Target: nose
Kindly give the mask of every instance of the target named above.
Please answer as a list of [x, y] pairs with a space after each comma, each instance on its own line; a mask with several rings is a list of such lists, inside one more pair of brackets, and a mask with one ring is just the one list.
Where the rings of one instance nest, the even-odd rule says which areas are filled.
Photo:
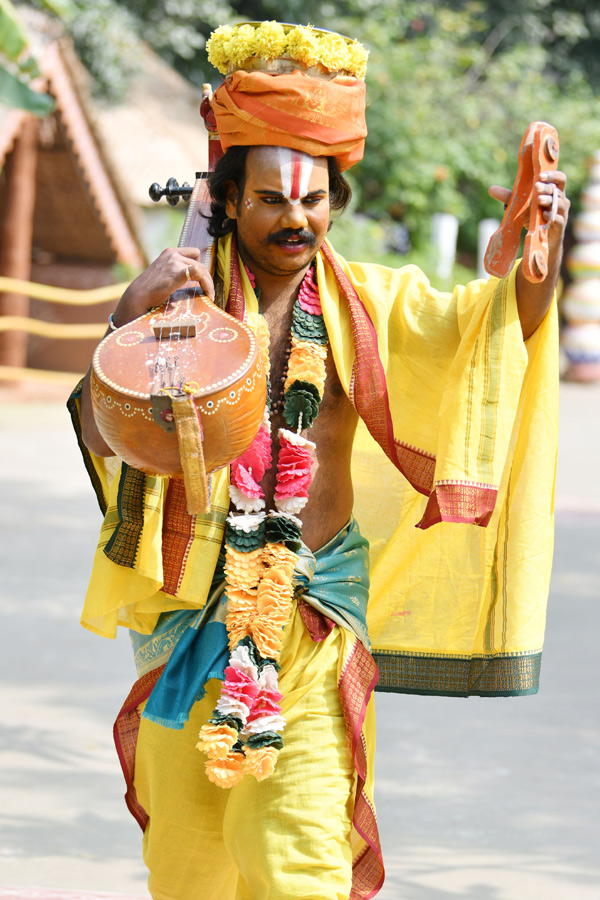
[[305, 212], [301, 203], [293, 204], [288, 202], [285, 207], [281, 220], [281, 227], [295, 229], [304, 229], [308, 224]]

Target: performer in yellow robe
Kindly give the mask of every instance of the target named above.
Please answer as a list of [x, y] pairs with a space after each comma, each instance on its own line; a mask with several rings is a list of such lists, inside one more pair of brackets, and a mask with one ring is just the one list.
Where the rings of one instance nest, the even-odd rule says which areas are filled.
[[[150, 888], [156, 900], [214, 897], [220, 900], [373, 897], [384, 881], [372, 795], [374, 739], [372, 691], [379, 674], [378, 689], [456, 695], [506, 696], [537, 691], [551, 559], [557, 416], [557, 327], [553, 307], [525, 343], [518, 308], [518, 268], [504, 279], [475, 282], [448, 295], [432, 289], [421, 271], [345, 262], [325, 240], [314, 258], [320, 305], [339, 382], [361, 419], [352, 451], [356, 519], [371, 546], [370, 597], [364, 562], [364, 544], [353, 521], [319, 551], [299, 555], [293, 611], [284, 632], [280, 677], [285, 744], [274, 773], [262, 782], [246, 776], [227, 792], [208, 782], [195, 746], [197, 732], [215, 706], [227, 661], [225, 621], [227, 599], [218, 565], [229, 506], [229, 471], [214, 474], [211, 511], [205, 516], [187, 516], [181, 483], [143, 474], [81, 445], [105, 515], [81, 623], [99, 634], [114, 638], [118, 624], [133, 629], [139, 678], [116, 723], [115, 735], [128, 785], [127, 804], [145, 830], [145, 854], [151, 873]], [[216, 96], [213, 106], [233, 145], [284, 142], [280, 131], [264, 120], [265, 96], [279, 76], [240, 72]], [[259, 305], [232, 231], [218, 241], [217, 274], [229, 311], [259, 330]], [[329, 150], [351, 165], [365, 136], [359, 121], [347, 121]], [[311, 142], [332, 132], [331, 122], [311, 121], [316, 104], [301, 112], [285, 146], [303, 146], [303, 114]], [[343, 103], [355, 104], [356, 79], [340, 75]], [[241, 77], [250, 100], [261, 92], [260, 116], [239, 99]], [[78, 424], [78, 396], [71, 409]], [[309, 786], [300, 802], [294, 795]]]

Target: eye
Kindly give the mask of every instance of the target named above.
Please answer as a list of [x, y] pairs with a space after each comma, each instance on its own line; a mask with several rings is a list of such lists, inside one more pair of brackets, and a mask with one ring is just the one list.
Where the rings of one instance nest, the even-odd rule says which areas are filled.
[[268, 195], [270, 196], [265, 196], [260, 198], [262, 202], [268, 205], [274, 205], [278, 204], [282, 202], [282, 197], [272, 196]]

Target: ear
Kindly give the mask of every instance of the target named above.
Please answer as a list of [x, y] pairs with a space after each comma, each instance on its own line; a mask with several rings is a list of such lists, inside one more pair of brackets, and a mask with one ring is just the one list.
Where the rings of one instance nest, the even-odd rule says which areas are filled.
[[237, 219], [237, 209], [239, 194], [237, 186], [233, 180], [226, 183], [226, 213], [229, 218], [233, 220]]

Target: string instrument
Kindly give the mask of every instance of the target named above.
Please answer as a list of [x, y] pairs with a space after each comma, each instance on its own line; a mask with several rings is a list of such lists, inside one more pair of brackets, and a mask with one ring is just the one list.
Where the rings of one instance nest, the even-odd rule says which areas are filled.
[[[233, 462], [252, 442], [260, 425], [265, 405], [267, 376], [253, 331], [205, 297], [192, 282], [172, 294], [164, 306], [152, 310], [106, 336], [95, 351], [92, 367], [91, 394], [97, 428], [114, 453], [128, 464], [147, 473], [184, 478], [188, 513], [204, 513], [209, 506], [208, 474]], [[164, 191], [154, 184], [151, 191], [173, 197], [187, 193], [191, 196], [178, 246], [194, 246], [201, 250], [201, 261], [213, 271], [214, 241], [208, 233], [205, 215], [211, 211], [206, 173], [197, 173], [194, 188], [179, 188], [171, 181]]]

